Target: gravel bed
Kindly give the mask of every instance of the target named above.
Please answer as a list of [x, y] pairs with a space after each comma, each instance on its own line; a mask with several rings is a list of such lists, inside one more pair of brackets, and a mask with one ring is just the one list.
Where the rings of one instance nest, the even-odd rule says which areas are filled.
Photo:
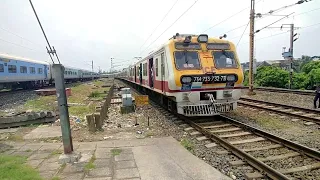
[[[315, 97], [308, 95], [302, 95], [290, 93], [269, 92], [266, 91], [255, 91], [256, 95], [255, 95], [249, 97], [253, 99], [267, 101], [277, 103], [286, 104], [294, 106], [302, 107], [307, 108], [313, 108], [313, 98]], [[245, 97], [248, 91], [249, 90], [242, 90], [242, 93], [244, 96]]]
[[288, 174], [287, 176], [290, 178], [297, 180], [302, 180], [300, 179], [307, 180], [319, 180], [320, 178], [320, 169], [315, 169], [317, 170], [305, 171], [296, 173]]
[[293, 151], [287, 148], [283, 147], [281, 148], [272, 149], [256, 151], [248, 152], [248, 153], [257, 158], [267, 158], [265, 157], [280, 155], [294, 152], [296, 151]]
[[283, 115], [278, 115], [270, 116], [270, 113], [265, 111], [260, 113], [262, 111], [249, 111], [243, 108], [244, 107], [240, 107], [234, 111], [228, 114], [228, 116], [233, 118], [239, 121], [252, 126], [283, 138], [306, 146], [312, 148], [316, 149], [320, 149], [320, 133], [319, 128], [320, 126], [316, 124], [309, 126], [304, 125], [305, 121], [301, 120], [294, 122], [290, 120], [297, 119], [287, 116], [284, 119], [279, 117]]
[[286, 169], [308, 165], [315, 163], [319, 162], [318, 161], [311, 158], [309, 158], [305, 156], [298, 156], [289, 158], [285, 159], [281, 159], [272, 161], [265, 162], [265, 163], [273, 168], [278, 170], [282, 169]]
[[260, 142], [255, 142], [242, 144], [234, 145], [238, 148], [243, 149], [248, 149], [262, 147], [274, 145], [276, 144], [270, 141], [258, 141]]
[[39, 96], [32, 90], [28, 91], [20, 91], [9, 93], [11, 94], [0, 95], [0, 114], [4, 114], [14, 112], [22, 108], [22, 107], [28, 100], [37, 98]]

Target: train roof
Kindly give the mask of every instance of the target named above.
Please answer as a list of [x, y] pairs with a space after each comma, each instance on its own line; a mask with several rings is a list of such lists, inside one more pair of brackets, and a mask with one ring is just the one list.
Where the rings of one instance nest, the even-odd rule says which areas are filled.
[[43, 61], [35, 60], [27, 58], [16, 56], [5, 54], [1, 54], [0, 52], [0, 60], [1, 58], [13, 60], [18, 60], [27, 62], [40, 64], [49, 65], [50, 63]]

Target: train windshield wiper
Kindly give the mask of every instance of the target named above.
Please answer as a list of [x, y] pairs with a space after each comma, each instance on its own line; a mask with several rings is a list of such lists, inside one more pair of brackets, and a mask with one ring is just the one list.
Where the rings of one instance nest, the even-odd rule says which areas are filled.
[[188, 52], [184, 51], [185, 62], [187, 63], [188, 66], [188, 64], [187, 53]]

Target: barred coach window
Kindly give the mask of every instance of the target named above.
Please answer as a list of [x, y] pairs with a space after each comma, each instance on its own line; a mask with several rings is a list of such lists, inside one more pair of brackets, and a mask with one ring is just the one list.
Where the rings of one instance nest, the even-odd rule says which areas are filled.
[[237, 64], [235, 59], [234, 54], [233, 52], [223, 51], [214, 51], [213, 53], [214, 59], [214, 63], [216, 68], [237, 68]]
[[200, 69], [200, 65], [198, 53], [194, 51], [177, 51], [174, 53], [175, 59], [176, 68], [179, 70], [186, 69]]
[[4, 72], [4, 65], [2, 64], [0, 64], [0, 72]]
[[8, 72], [11, 73], [17, 73], [17, 69], [15, 65], [8, 65]]

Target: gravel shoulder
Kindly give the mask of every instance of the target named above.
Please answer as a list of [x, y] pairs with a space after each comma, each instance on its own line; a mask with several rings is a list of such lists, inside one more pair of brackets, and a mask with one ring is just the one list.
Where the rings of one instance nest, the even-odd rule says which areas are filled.
[[[313, 101], [314, 97], [309, 95], [302, 95], [290, 93], [281, 93], [275, 92], [259, 91], [255, 91], [256, 95], [250, 96], [248, 97], [253, 99], [267, 101], [277, 103], [285, 104], [299, 107], [310, 108], [310, 109], [313, 108]], [[243, 89], [245, 90], [242, 90], [242, 95], [245, 97], [248, 91], [248, 90]]]
[[277, 135], [281, 137], [298, 143], [307, 146], [311, 148], [320, 149], [320, 132], [319, 130], [320, 126], [316, 124], [309, 126], [304, 125], [304, 121], [302, 120], [296, 121], [294, 122], [291, 120], [295, 118], [287, 116], [280, 118], [283, 115], [274, 114], [270, 112], [258, 110], [254, 110], [253, 108], [244, 107], [238, 107], [238, 109], [234, 111], [227, 115], [239, 121], [269, 132], [273, 134]]

